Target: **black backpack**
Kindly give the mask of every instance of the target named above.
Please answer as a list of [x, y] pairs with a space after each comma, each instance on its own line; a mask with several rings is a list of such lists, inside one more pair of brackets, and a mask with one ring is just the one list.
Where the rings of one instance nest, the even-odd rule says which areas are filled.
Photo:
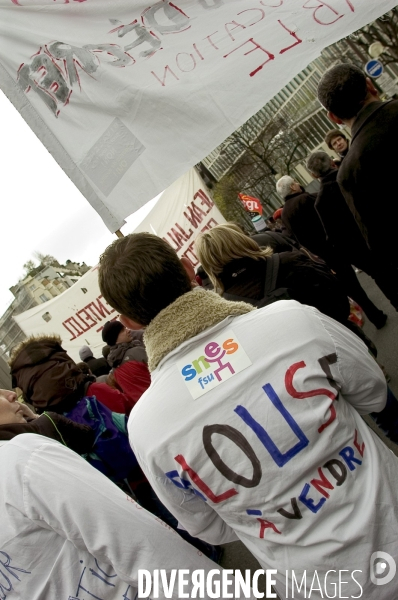
[[264, 295], [260, 300], [256, 300], [232, 294], [226, 293], [223, 294], [223, 298], [233, 301], [243, 301], [259, 308], [263, 307], [280, 300], [291, 300], [292, 296], [288, 288], [284, 287], [276, 288], [276, 284], [278, 275], [280, 260], [279, 254], [275, 253], [271, 257], [267, 257], [266, 262], [266, 273], [264, 287]]

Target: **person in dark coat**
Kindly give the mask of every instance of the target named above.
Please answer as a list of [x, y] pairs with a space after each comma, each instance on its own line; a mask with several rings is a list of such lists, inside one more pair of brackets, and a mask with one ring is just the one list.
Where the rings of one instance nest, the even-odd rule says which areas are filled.
[[288, 236], [276, 231], [265, 231], [265, 232], [253, 234], [249, 236], [261, 247], [271, 247], [274, 252], [278, 253], [285, 252], [289, 252], [300, 249], [299, 245], [295, 240], [288, 237]]
[[147, 364], [147, 356], [143, 340], [143, 330], [138, 330], [134, 331], [127, 329], [118, 319], [106, 322], [102, 331], [102, 339], [110, 349], [107, 358], [109, 364], [112, 368], [112, 384], [118, 389], [128, 398], [131, 408], [133, 408], [140, 398], [150, 385], [151, 380]]
[[[270, 247], [261, 248], [253, 239], [246, 235], [235, 224], [227, 223], [215, 227], [199, 236], [195, 244], [197, 256], [203, 267], [213, 283], [215, 290], [225, 298], [237, 300], [232, 296], [238, 296], [250, 303], [256, 304], [264, 295], [264, 287], [268, 263], [267, 259], [274, 253]], [[336, 278], [322, 261], [315, 262], [300, 251], [279, 253], [280, 262], [275, 288], [288, 288], [291, 299], [313, 306], [325, 314], [346, 325], [350, 311], [347, 297]]]
[[[396, 208], [396, 188], [394, 175], [396, 168], [396, 154], [394, 150], [398, 137], [398, 100], [381, 102], [372, 81], [366, 78], [362, 70], [350, 64], [339, 64], [326, 71], [319, 84], [318, 97], [333, 122], [346, 125], [351, 129], [352, 137], [350, 150], [340, 168], [337, 179], [349, 207], [371, 249], [379, 259], [385, 269], [389, 270], [390, 277], [396, 279], [398, 272], [398, 253], [396, 247], [396, 225], [394, 216]], [[381, 227], [376, 215], [381, 207], [387, 216]], [[398, 308], [397, 300], [393, 305]]]
[[307, 168], [315, 178], [319, 179], [322, 184], [315, 203], [315, 208], [323, 224], [327, 238], [337, 252], [346, 257], [349, 262], [365, 272], [374, 279], [387, 298], [394, 300], [397, 286], [390, 276], [386, 277], [384, 270], [380, 270], [373, 253], [367, 244], [345, 200], [337, 181], [338, 170], [333, 160], [324, 152], [319, 151], [311, 154], [307, 161]]
[[106, 359], [102, 357], [100, 358], [95, 358], [91, 349], [86, 345], [79, 348], [79, 356], [82, 362], [84, 362], [88, 365], [90, 370], [95, 377], [103, 376], [108, 374], [111, 368]]
[[287, 235], [292, 238], [297, 240], [301, 246], [307, 247], [310, 251], [326, 260], [329, 255], [329, 249], [327, 245], [324, 231], [314, 207], [316, 199], [316, 195], [306, 192], [301, 185], [289, 176], [284, 176], [278, 180], [276, 187], [278, 194], [283, 198], [285, 202], [282, 213], [282, 222], [286, 230]]
[[295, 238], [300, 244], [316, 255], [322, 258], [335, 273], [345, 290], [346, 294], [360, 305], [369, 319], [378, 329], [385, 325], [387, 317], [370, 299], [360, 284], [349, 259], [340, 249], [335, 247], [327, 237], [323, 224], [315, 208], [317, 196], [304, 191], [300, 185], [289, 176], [285, 176], [278, 180], [276, 187], [277, 191], [285, 200], [285, 204], [282, 214], [282, 220], [291, 237]]

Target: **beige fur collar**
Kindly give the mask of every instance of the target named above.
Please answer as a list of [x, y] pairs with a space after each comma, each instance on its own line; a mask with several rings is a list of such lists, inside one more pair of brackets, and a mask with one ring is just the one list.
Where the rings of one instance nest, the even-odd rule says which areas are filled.
[[229, 316], [240, 316], [257, 308], [243, 302], [234, 302], [223, 299], [216, 293], [199, 288], [195, 289], [185, 294], [160, 312], [151, 322], [146, 329], [144, 335], [144, 341], [148, 356], [148, 366], [150, 371], [155, 370], [160, 361], [175, 348], [187, 340], [195, 336], [206, 329], [220, 322]]

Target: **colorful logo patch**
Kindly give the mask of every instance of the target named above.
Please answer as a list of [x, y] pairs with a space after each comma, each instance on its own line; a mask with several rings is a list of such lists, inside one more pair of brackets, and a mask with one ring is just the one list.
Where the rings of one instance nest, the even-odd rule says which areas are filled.
[[182, 359], [176, 363], [177, 367], [193, 398], [196, 399], [252, 364], [250, 360], [237, 339], [233, 331], [230, 329], [222, 332], [219, 336], [215, 336], [212, 341], [198, 345]]

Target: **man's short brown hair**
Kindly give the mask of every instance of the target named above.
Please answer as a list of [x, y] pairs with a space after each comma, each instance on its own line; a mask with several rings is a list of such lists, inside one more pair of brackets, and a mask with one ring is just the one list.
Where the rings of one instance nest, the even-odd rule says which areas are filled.
[[188, 276], [176, 253], [169, 244], [159, 237], [148, 233], [137, 233], [118, 239], [107, 248], [100, 258], [99, 277], [99, 284], [101, 292], [108, 303], [121, 314], [144, 326], [148, 325], [156, 315], [183, 294], [191, 290], [191, 284]]
[[329, 148], [329, 149], [333, 150], [332, 143], [333, 140], [338, 137], [341, 137], [348, 141], [346, 136], [345, 133], [338, 129], [329, 130], [325, 137], [325, 142]]

